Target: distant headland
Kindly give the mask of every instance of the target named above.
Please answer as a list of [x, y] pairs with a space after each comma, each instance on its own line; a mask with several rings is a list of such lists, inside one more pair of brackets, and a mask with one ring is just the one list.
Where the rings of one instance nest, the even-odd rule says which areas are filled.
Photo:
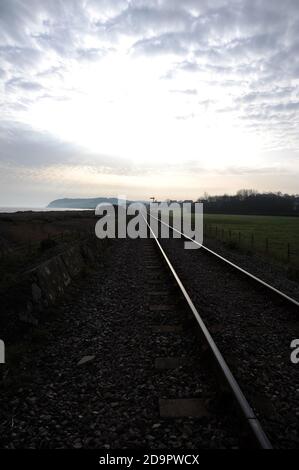
[[117, 204], [119, 203], [119, 198], [96, 197], [98, 198], [67, 198], [57, 199], [50, 202], [47, 207], [50, 208], [81, 209], [95, 209], [98, 204], [104, 203]]

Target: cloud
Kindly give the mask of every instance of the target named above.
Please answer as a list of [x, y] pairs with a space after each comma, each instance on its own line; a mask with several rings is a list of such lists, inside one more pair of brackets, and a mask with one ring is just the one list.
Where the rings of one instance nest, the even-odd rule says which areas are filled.
[[162, 35], [139, 40], [132, 45], [132, 53], [138, 56], [143, 55], [153, 56], [158, 55], [165, 54], [182, 55], [187, 54], [188, 50], [181, 39], [180, 35], [177, 33], [166, 33]]
[[[0, 101], [1, 110], [0, 127], [1, 161], [19, 168], [41, 169], [52, 165], [88, 165], [96, 172], [139, 175], [151, 166], [132, 164], [129, 153], [141, 131], [148, 130], [151, 142], [163, 141], [164, 134], [179, 140], [180, 133], [187, 132], [180, 149], [184, 159], [188, 152], [203, 153], [198, 135], [204, 135], [207, 129], [215, 129], [215, 138], [229, 126], [240, 136], [251, 133], [262, 149], [270, 147], [279, 150], [298, 147], [299, 75], [299, 0], [270, 0], [183, 0], [1, 0], [0, 5]], [[112, 127], [118, 121], [115, 133], [109, 129], [111, 135], [122, 136], [126, 158], [108, 151], [93, 151], [78, 143], [77, 134], [86, 133], [89, 142], [89, 128], [96, 128], [92, 139], [99, 148], [108, 121]], [[68, 132], [69, 140], [61, 135], [53, 117], [66, 116], [60, 121], [62, 129], [66, 122], [70, 128], [79, 121], [73, 132]], [[161, 145], [160, 166], [154, 170], [161, 173], [168, 147]], [[265, 175], [272, 165], [261, 164]], [[161, 116], [162, 126], [155, 126], [155, 119]], [[84, 119], [75, 119], [84, 109]], [[221, 161], [221, 156], [215, 154], [215, 164]], [[140, 153], [148, 149], [146, 141]], [[98, 133], [94, 122], [100, 121]], [[131, 117], [138, 113], [138, 120]], [[230, 154], [225, 148], [223, 154]]]
[[197, 95], [197, 93], [198, 93], [196, 89], [179, 89], [177, 90], [170, 90], [171, 93], [176, 93], [188, 95]]
[[71, 146], [65, 145], [46, 133], [37, 132], [33, 130], [28, 126], [25, 126], [18, 122], [2, 121], [0, 128], [0, 136], [1, 160], [17, 166], [32, 167], [42, 167], [61, 162], [66, 162], [71, 159], [74, 150]]
[[69, 142], [65, 142], [48, 133], [37, 131], [18, 122], [2, 121], [0, 128], [0, 137], [1, 161], [20, 167], [40, 168], [58, 164], [69, 165], [78, 165], [80, 164], [94, 166], [100, 169], [106, 168], [106, 171], [117, 172], [123, 172], [122, 167], [130, 167], [130, 161], [108, 155], [94, 154]]
[[260, 91], [250, 92], [243, 95], [238, 98], [238, 101], [245, 103], [251, 103], [278, 100], [276, 99], [286, 98], [290, 97], [293, 93], [297, 91], [297, 87], [286, 87], [282, 88], [278, 87], [274, 87], [268, 91]]
[[103, 49], [97, 48], [78, 48], [77, 51], [78, 58], [80, 61], [80, 59], [88, 61], [97, 61], [102, 58], [107, 54], [107, 51]]
[[43, 90], [43, 88], [41, 84], [35, 81], [27, 81], [20, 78], [12, 78], [5, 83], [5, 86], [7, 90], [13, 89], [20, 88], [25, 91], [39, 91]]
[[14, 45], [0, 45], [0, 59], [3, 66], [5, 68], [13, 67], [14, 70], [17, 71], [29, 69], [36, 66], [42, 56], [42, 52], [37, 49], [32, 47], [26, 47]]

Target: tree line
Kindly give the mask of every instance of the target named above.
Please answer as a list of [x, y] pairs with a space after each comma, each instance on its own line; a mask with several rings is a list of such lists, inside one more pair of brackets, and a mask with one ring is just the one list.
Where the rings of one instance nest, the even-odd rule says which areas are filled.
[[205, 193], [203, 197], [198, 198], [197, 202], [202, 202], [204, 205], [204, 213], [211, 213], [242, 214], [247, 215], [278, 215], [299, 216], [299, 194], [294, 195], [284, 194], [280, 192], [267, 192], [261, 193], [255, 190], [249, 189], [243, 189], [238, 191], [235, 195], [216, 195], [212, 196]]

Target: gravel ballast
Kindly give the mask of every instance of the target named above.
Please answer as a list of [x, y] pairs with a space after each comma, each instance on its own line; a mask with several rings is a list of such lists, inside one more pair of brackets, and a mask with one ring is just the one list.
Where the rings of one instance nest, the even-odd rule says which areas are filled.
[[[234, 448], [239, 446], [238, 433], [234, 417], [224, 409], [219, 410], [217, 399], [218, 390], [213, 374], [207, 365], [197, 337], [185, 318], [186, 313], [178, 303], [172, 280], [162, 268], [162, 262], [152, 240], [116, 240], [111, 243], [102, 268], [71, 286], [67, 299], [49, 313], [39, 329], [32, 333], [24, 344], [16, 345], [20, 349], [17, 363], [12, 360], [12, 347], [8, 348], [5, 377], [1, 385], [0, 428], [0, 448], [148, 448], [152, 449], [185, 448]], [[203, 414], [196, 417], [160, 418], [159, 406], [164, 400], [182, 398], [201, 399]], [[171, 368], [169, 358], [182, 358], [182, 366]]]
[[[298, 434], [299, 412], [299, 366], [290, 361], [291, 350], [290, 345], [292, 340], [299, 337], [299, 324], [298, 311], [281, 302], [263, 289], [259, 289], [224, 264], [202, 250], [184, 250], [182, 240], [163, 240], [162, 244], [178, 272], [202, 317], [211, 331], [216, 342], [249, 401], [254, 407], [274, 447], [299, 448]], [[275, 277], [275, 285], [290, 295], [298, 298], [298, 286], [268, 267], [263, 268], [262, 261], [253, 269], [253, 260], [237, 254], [231, 256], [224, 248], [217, 250], [216, 244], [210, 243], [210, 247], [215, 249], [230, 260], [249, 270], [269, 282]]]

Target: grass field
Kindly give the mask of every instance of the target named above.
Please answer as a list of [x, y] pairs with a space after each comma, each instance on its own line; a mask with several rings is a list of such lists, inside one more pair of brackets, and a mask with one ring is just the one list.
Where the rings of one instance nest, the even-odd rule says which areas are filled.
[[243, 249], [256, 253], [260, 253], [271, 258], [273, 258], [285, 264], [293, 265], [299, 267], [299, 218], [293, 217], [266, 216], [236, 215], [208, 214], [204, 214], [204, 218], [205, 236], [211, 236], [221, 240], [231, 245], [231, 247]]

